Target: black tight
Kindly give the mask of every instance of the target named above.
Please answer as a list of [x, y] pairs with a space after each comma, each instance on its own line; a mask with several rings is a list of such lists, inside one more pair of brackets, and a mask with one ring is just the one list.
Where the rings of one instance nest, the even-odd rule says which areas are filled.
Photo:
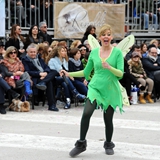
[[[86, 100], [88, 101], [86, 101], [82, 117], [81, 121], [80, 136], [80, 140], [85, 140], [87, 132], [89, 127], [90, 119], [95, 109], [97, 104], [96, 105], [96, 101], [92, 102], [94, 103], [92, 104], [89, 99]], [[111, 142], [113, 131], [113, 122], [112, 122], [114, 111], [112, 107], [110, 105], [107, 110], [106, 109], [106, 113], [105, 111], [103, 115], [105, 126], [105, 130], [106, 140], [107, 142]]]

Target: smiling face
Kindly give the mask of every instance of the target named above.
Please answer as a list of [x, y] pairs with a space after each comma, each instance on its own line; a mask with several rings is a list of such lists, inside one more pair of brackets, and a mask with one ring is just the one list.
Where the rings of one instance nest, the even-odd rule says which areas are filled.
[[37, 54], [37, 49], [35, 48], [29, 48], [27, 51], [28, 56], [33, 59], [36, 58]]
[[147, 49], [147, 45], [145, 43], [142, 48], [142, 53], [146, 53]]
[[107, 47], [108, 45], [109, 47], [112, 39], [113, 39], [111, 34], [111, 30], [107, 30], [105, 31], [101, 34], [99, 38], [101, 42], [102, 46]]

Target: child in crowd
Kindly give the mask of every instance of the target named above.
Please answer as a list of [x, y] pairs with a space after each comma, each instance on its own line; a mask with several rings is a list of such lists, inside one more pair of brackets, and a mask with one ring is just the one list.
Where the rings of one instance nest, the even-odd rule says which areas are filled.
[[[148, 78], [143, 68], [143, 66], [141, 62], [139, 53], [135, 52], [133, 52], [131, 56], [131, 59], [128, 61], [130, 73], [136, 78], [137, 78], [137, 82], [138, 81], [144, 86], [146, 86], [147, 83], [148, 87], [148, 90], [147, 88], [148, 93], [146, 97], [146, 99], [147, 99], [149, 103], [153, 103], [153, 100], [151, 98], [152, 91], [153, 89], [154, 83], [152, 79]], [[140, 94], [139, 99], [140, 103], [145, 104], [146, 102], [144, 98], [144, 91], [140, 90]]]

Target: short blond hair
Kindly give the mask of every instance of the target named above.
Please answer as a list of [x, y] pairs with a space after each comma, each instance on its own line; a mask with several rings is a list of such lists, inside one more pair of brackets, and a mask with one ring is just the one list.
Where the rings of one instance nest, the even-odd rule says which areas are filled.
[[110, 25], [106, 24], [102, 26], [100, 30], [99, 37], [103, 35], [107, 30], [110, 30], [112, 35], [112, 30]]

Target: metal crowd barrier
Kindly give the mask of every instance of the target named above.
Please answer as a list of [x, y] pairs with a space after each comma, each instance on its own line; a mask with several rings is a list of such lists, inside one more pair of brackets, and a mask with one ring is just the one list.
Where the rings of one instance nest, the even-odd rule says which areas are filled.
[[[126, 9], [126, 25], [129, 32], [137, 33], [138, 34], [142, 34], [146, 33], [151, 35], [158, 34], [156, 33], [160, 31], [160, 0], [130, 0], [127, 2]], [[144, 8], [146, 9], [145, 14], [148, 9], [148, 11], [152, 14], [147, 14], [149, 15], [149, 19], [148, 20], [147, 15], [144, 15]], [[141, 3], [144, 1], [146, 3]], [[154, 22], [157, 21], [157, 24]], [[154, 14], [154, 19], [153, 17]], [[151, 1], [151, 5], [150, 3]]]

